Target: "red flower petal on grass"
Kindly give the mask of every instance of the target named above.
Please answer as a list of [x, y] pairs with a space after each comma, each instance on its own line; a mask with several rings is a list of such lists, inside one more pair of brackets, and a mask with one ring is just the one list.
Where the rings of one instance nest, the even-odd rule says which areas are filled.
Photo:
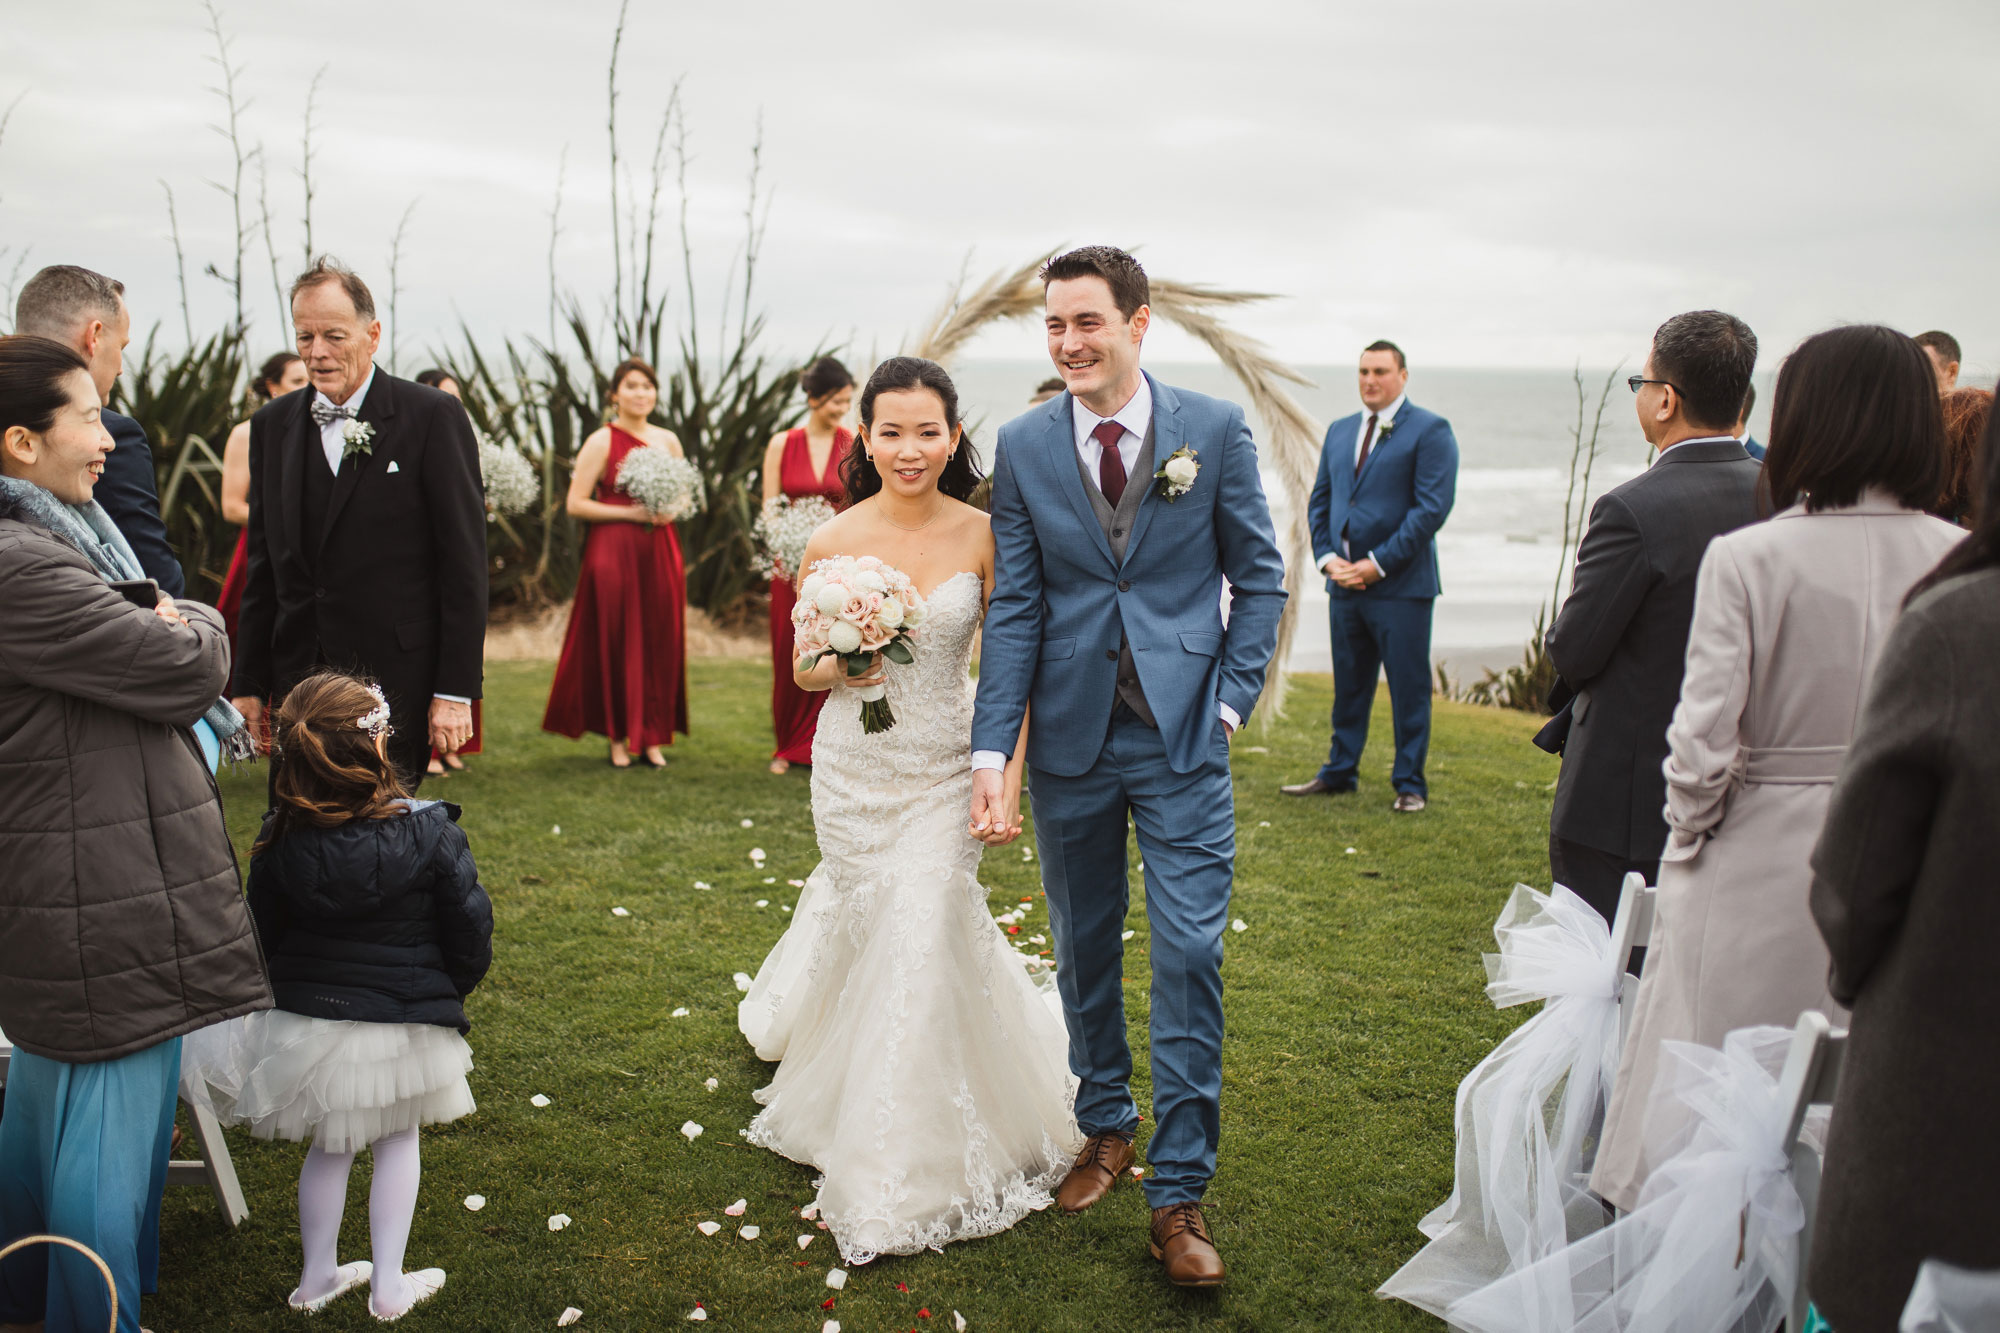
[[830, 1297], [822, 1303], [822, 1309], [832, 1309], [835, 1305], [835, 1298]]
[[931, 1313], [927, 1308], [919, 1309], [918, 1317], [922, 1319], [927, 1319], [931, 1317]]
[[899, 1282], [895, 1284], [897, 1292], [908, 1293], [909, 1289], [906, 1283]]

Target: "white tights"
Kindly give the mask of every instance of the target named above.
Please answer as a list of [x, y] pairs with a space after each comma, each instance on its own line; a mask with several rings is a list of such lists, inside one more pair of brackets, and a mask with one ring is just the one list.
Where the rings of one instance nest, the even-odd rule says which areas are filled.
[[[389, 1315], [408, 1307], [412, 1294], [402, 1269], [421, 1176], [417, 1129], [412, 1129], [377, 1139], [370, 1146], [374, 1164], [369, 1199], [369, 1220], [373, 1270], [371, 1294], [375, 1310]], [[298, 1294], [305, 1300], [330, 1292], [337, 1283], [337, 1245], [354, 1153], [326, 1153], [316, 1143], [308, 1152], [301, 1172], [298, 1194], [301, 1236], [304, 1259]]]

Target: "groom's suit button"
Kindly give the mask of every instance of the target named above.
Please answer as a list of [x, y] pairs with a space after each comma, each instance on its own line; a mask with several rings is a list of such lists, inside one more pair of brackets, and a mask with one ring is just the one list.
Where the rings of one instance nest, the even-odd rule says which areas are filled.
[[1131, 585], [1129, 580], [1121, 580], [1117, 585], [1119, 592], [1126, 592], [1130, 590]]
[[1107, 660], [1116, 661], [1118, 657], [1118, 652], [1114, 649], [1107, 649], [1105, 655]]
[[1121, 538], [1125, 536], [1125, 529], [1121, 528], [1115, 528], [1113, 534], [1114, 538]]

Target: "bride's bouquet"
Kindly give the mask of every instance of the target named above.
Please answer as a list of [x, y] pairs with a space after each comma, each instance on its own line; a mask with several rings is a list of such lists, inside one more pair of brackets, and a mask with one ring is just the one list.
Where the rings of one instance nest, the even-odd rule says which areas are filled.
[[763, 545], [775, 564], [778, 577], [789, 580], [797, 571], [811, 537], [818, 527], [834, 516], [833, 507], [822, 496], [789, 497], [781, 495], [765, 500], [753, 530], [753, 536]]
[[692, 463], [660, 445], [645, 445], [625, 455], [618, 468], [617, 488], [623, 491], [652, 514], [671, 520], [682, 519], [700, 510], [703, 497], [702, 479], [699, 470]]
[[[913, 662], [912, 635], [927, 616], [927, 607], [908, 576], [874, 556], [839, 556], [816, 562], [802, 584], [793, 615], [796, 645], [809, 668], [831, 654], [844, 664], [847, 677], [865, 674], [877, 652], [887, 661], [906, 666]], [[864, 733], [873, 734], [891, 729], [897, 722], [886, 700], [886, 687], [880, 684], [856, 689], [863, 702], [861, 716]]]

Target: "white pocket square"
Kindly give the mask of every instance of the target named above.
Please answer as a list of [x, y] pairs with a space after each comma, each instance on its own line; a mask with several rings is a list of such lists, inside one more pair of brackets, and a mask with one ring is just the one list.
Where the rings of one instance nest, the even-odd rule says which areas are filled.
[[393, 460], [387, 465], [386, 474], [393, 474], [399, 471], [399, 464]]

